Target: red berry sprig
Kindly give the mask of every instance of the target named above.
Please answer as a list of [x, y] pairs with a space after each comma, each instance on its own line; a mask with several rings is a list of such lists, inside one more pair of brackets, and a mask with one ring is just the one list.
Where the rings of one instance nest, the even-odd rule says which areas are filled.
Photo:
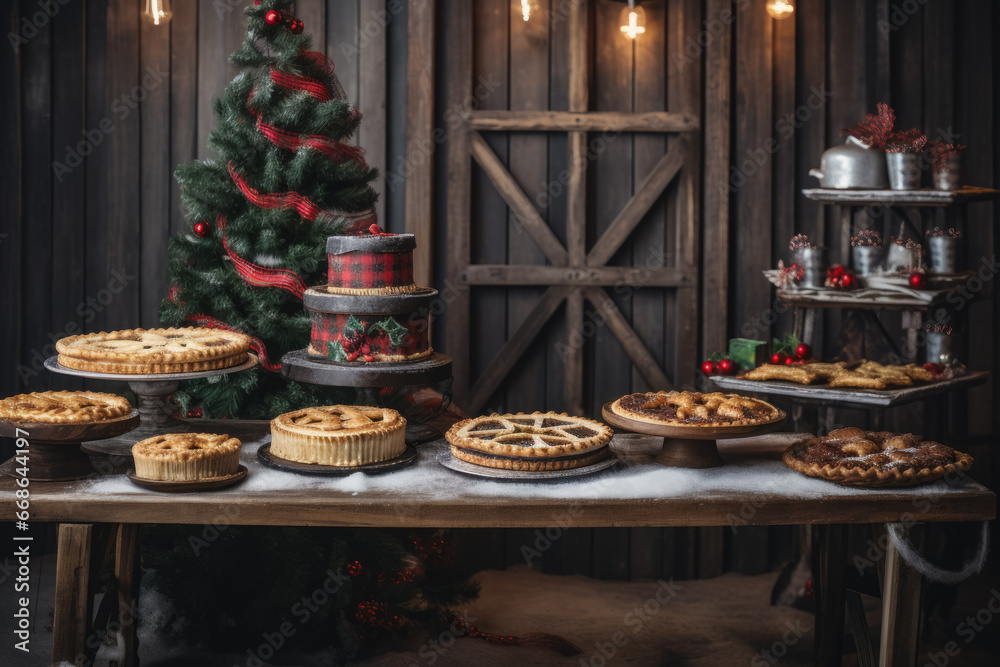
[[701, 365], [701, 370], [706, 377], [714, 375], [734, 375], [739, 369], [733, 360], [725, 356], [720, 352], [715, 352]]

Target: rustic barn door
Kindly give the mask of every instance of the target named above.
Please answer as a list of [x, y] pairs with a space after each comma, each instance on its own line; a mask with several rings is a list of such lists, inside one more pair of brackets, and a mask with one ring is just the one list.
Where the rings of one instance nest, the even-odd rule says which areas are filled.
[[[509, 409], [551, 407], [583, 415], [635, 385], [661, 390], [692, 382], [696, 360], [698, 267], [699, 63], [669, 62], [666, 45], [669, 31], [675, 48], [691, 16], [700, 17], [697, 1], [677, 0], [644, 3], [648, 30], [639, 40], [628, 40], [619, 29], [620, 2], [582, 0], [546, 5], [527, 21], [508, 19], [519, 3], [497, 3], [498, 11], [491, 16], [479, 4], [451, 3], [449, 31], [449, 144], [448, 201], [448, 307], [446, 344], [455, 361], [455, 400], [472, 413], [503, 403]], [[515, 370], [533, 402], [496, 398]], [[498, 58], [498, 31], [510, 41], [508, 61]], [[546, 359], [526, 359], [526, 354], [544, 345]], [[560, 397], [545, 389], [547, 378], [562, 389]], [[566, 167], [553, 173], [552, 162]]]

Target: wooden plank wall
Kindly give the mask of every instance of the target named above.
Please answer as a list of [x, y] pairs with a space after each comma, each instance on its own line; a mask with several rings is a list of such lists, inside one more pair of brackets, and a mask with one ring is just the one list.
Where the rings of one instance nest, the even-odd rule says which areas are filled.
[[[696, 336], [680, 335], [673, 295], [649, 289], [618, 303], [671, 375], [679, 343], [698, 345], [700, 355], [719, 349], [728, 336], [780, 334], [789, 324], [788, 314], [777, 313], [758, 272], [777, 263], [792, 232], [804, 232], [842, 253], [844, 233], [832, 212], [800, 197], [822, 150], [839, 140], [839, 130], [887, 99], [903, 124], [950, 131], [969, 146], [969, 172], [976, 184], [999, 184], [1000, 134], [996, 130], [999, 11], [990, 0], [802, 0], [792, 20], [773, 22], [756, 0], [647, 0], [647, 34], [631, 45], [616, 31], [618, 4], [590, 0], [591, 109], [652, 110], [666, 108], [693, 83], [699, 90], [703, 159], [699, 185], [702, 271], [701, 320]], [[0, 65], [10, 102], [0, 106], [0, 120], [8, 158], [0, 162], [5, 195], [0, 202], [0, 292], [7, 322], [0, 332], [1, 392], [77, 386], [38, 371], [51, 340], [74, 330], [155, 324], [157, 303], [166, 289], [163, 239], [185, 226], [172, 170], [180, 162], [207, 155], [205, 140], [215, 124], [210, 103], [234, 74], [225, 59], [242, 35], [241, 3], [177, 0], [173, 21], [163, 29], [139, 23], [136, 0], [68, 2], [17, 50], [1, 49]], [[406, 4], [378, 0], [299, 0], [297, 10], [319, 49], [333, 57], [343, 86], [367, 116], [360, 140], [371, 162], [390, 172], [383, 193], [384, 219], [391, 230], [403, 230], [406, 120]], [[470, 82], [488, 84], [477, 105], [484, 109], [567, 108], [566, 27], [562, 0], [544, 0], [526, 25], [514, 0], [439, 0], [434, 8], [434, 126], [448, 130], [450, 18], [471, 10], [476, 28], [468, 38]], [[709, 575], [731, 568], [751, 573], [774, 567], [790, 555], [789, 531], [657, 530], [560, 532], [539, 562], [545, 570], [612, 576]], [[589, 207], [594, 218], [589, 244], [665, 148], [664, 137], [623, 135], [602, 149], [588, 175]], [[971, 367], [993, 371], [993, 383], [969, 394], [969, 432], [978, 437], [997, 432], [999, 296], [989, 280], [966, 312], [975, 325], [959, 331]], [[491, 408], [561, 409], [563, 371], [553, 346], [568, 335], [558, 314], [513, 377], [490, 401]], [[512, 222], [500, 197], [477, 168], [470, 173], [476, 230], [470, 241], [474, 262], [537, 261], [537, 251]], [[566, 138], [485, 133], [490, 146], [532, 197], [557, 182], [566, 166]], [[476, 289], [473, 313], [473, 376], [481, 370], [532, 302], [526, 290]], [[652, 247], [672, 254], [677, 221], [675, 183], [615, 262], [640, 263]], [[535, 532], [471, 531], [462, 537], [479, 567], [524, 563], [521, 545], [535, 545]], [[586, 358], [604, 385], [621, 392], [644, 386], [610, 336], [601, 331], [587, 343]], [[433, 171], [433, 225], [436, 275], [440, 285], [446, 256], [447, 144], [438, 144], [435, 157], [416, 166]], [[970, 206], [965, 231], [970, 265], [996, 255], [998, 205]], [[15, 0], [3, 18], [15, 33], [38, 8], [34, 0]], [[996, 487], [996, 456], [972, 440], [979, 477]], [[565, 197], [555, 196], [540, 210], [564, 242]], [[814, 344], [830, 350], [839, 320], [831, 315]], [[584, 387], [585, 406], [595, 409], [594, 387]], [[922, 408], [900, 410], [900, 421], [911, 420]], [[54, 161], [71, 167], [56, 174]]]

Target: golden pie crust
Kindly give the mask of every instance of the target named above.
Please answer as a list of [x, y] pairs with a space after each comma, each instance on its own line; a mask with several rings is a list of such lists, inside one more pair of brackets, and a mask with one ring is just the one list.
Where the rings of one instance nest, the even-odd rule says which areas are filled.
[[797, 364], [785, 365], [764, 364], [737, 377], [757, 381], [779, 380], [805, 384], [825, 384], [831, 387], [843, 387], [885, 390], [893, 387], [912, 386], [915, 381], [928, 382], [934, 379], [929, 371], [913, 363], [905, 365], [885, 365], [863, 359], [857, 367], [849, 370], [847, 362]]
[[230, 367], [244, 363], [247, 359], [251, 340], [245, 334], [220, 329], [188, 327], [190, 328], [136, 329], [78, 335], [60, 339], [56, 344], [59, 364], [70, 368], [86, 371], [125, 374], [153, 374], [202, 371]]
[[734, 394], [725, 394], [720, 392], [704, 393], [689, 391], [662, 391], [627, 395], [613, 402], [610, 409], [615, 415], [656, 425], [710, 427], [743, 426], [770, 424], [785, 418], [784, 413], [768, 403], [757, 399]]
[[524, 413], [482, 416], [461, 421], [453, 425], [445, 435], [455, 457], [478, 465], [511, 470], [542, 471], [571, 469], [592, 464], [612, 456], [607, 447], [613, 433], [608, 426], [595, 421], [552, 412]]
[[973, 461], [971, 456], [936, 442], [923, 440], [921, 435], [885, 432], [867, 432], [857, 428], [845, 428], [832, 431], [826, 436], [819, 437], [788, 447], [783, 454], [783, 460], [787, 466], [804, 474], [846, 485], [869, 487], [906, 487], [943, 478], [947, 475], [971, 468]]
[[155, 436], [136, 443], [132, 449], [136, 476], [145, 479], [167, 481], [195, 481], [227, 476], [238, 472], [241, 441], [224, 434], [176, 433]]
[[343, 467], [353, 467], [392, 459], [404, 453], [406, 420], [396, 410], [376, 407], [335, 405], [307, 408], [280, 415], [271, 421], [271, 454], [282, 459], [304, 463]]
[[114, 394], [86, 391], [48, 391], [19, 395], [3, 399], [0, 403], [0, 419], [11, 422], [61, 424], [91, 423], [117, 419], [129, 415], [133, 409], [126, 399]]

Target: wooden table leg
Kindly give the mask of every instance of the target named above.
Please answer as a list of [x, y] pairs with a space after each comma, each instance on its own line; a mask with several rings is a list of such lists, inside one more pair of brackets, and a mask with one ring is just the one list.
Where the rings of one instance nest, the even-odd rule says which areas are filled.
[[815, 664], [819, 667], [837, 667], [841, 666], [845, 623], [845, 569], [847, 562], [847, 530], [845, 525], [815, 525], [813, 544], [813, 572], [816, 610], [815, 615]]
[[53, 628], [53, 663], [64, 661], [76, 664], [78, 657], [83, 655], [87, 630], [89, 626], [91, 603], [89, 587], [91, 563], [92, 524], [59, 524], [58, 537]]
[[[882, 667], [911, 667], [916, 663], [919, 637], [921, 586], [921, 575], [903, 560], [892, 541], [888, 539], [885, 557], [879, 663]], [[902, 530], [918, 552], [922, 551], [923, 533], [922, 526], [918, 525]]]
[[138, 665], [137, 619], [138, 568], [138, 547], [139, 524], [121, 524], [118, 533], [115, 558], [115, 578], [117, 585], [119, 622], [123, 639], [124, 667], [134, 667]]

